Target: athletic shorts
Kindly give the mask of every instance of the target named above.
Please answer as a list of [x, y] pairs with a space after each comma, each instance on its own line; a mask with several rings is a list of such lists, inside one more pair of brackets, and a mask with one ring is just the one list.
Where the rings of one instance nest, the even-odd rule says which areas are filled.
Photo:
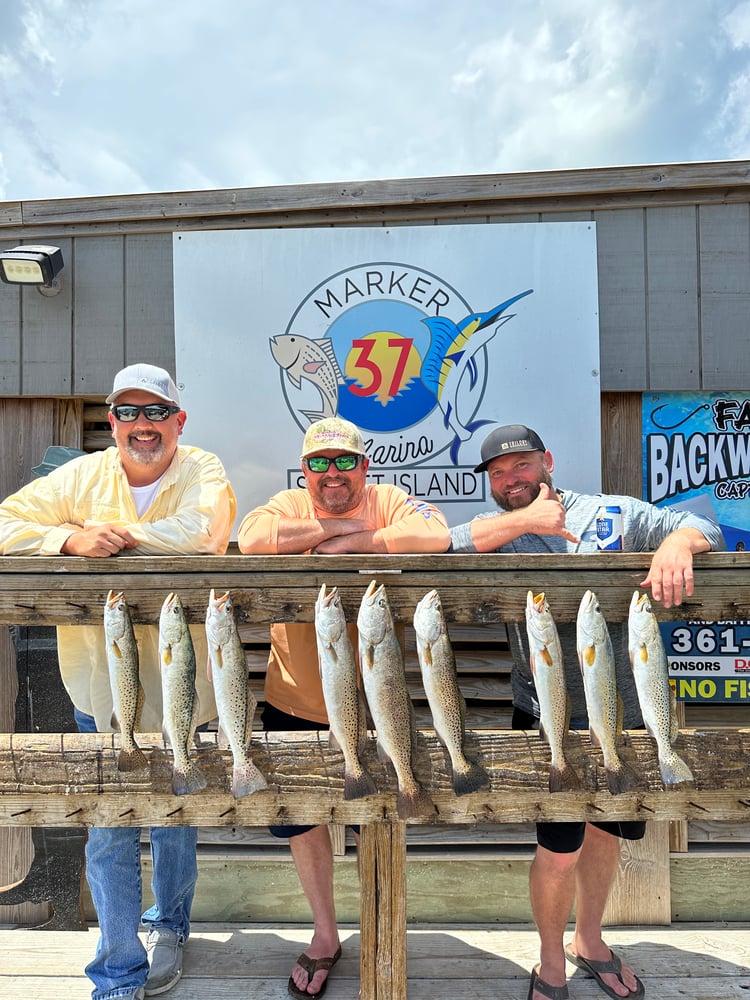
[[[265, 731], [296, 731], [329, 730], [328, 724], [316, 722], [288, 714], [266, 703], [261, 715], [261, 719]], [[269, 827], [269, 832], [274, 836], [281, 839], [289, 839], [307, 832], [315, 828], [315, 825], [281, 825]]]
[[[586, 822], [541, 822], [536, 824], [537, 843], [552, 853], [567, 854], [579, 850], [583, 843], [585, 832]], [[646, 826], [644, 821], [629, 821], [627, 822], [595, 822], [591, 824], [609, 834], [627, 840], [639, 840], [644, 837]], [[527, 730], [535, 728], [538, 721], [534, 716], [522, 709], [514, 707], [511, 727], [515, 730]]]

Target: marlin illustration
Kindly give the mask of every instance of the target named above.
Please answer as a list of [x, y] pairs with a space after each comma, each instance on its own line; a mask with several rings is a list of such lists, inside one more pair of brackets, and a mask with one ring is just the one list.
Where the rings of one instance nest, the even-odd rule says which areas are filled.
[[444, 425], [451, 428], [455, 435], [450, 447], [451, 462], [458, 465], [458, 454], [461, 444], [469, 439], [478, 428], [493, 421], [487, 420], [477, 420], [464, 425], [458, 416], [457, 407], [458, 390], [464, 375], [468, 371], [471, 387], [475, 386], [478, 375], [475, 356], [495, 335], [500, 326], [510, 320], [513, 316], [502, 316], [503, 312], [515, 302], [532, 293], [532, 288], [510, 298], [487, 312], [471, 314], [457, 323], [445, 316], [428, 317], [422, 320], [430, 329], [431, 342], [421, 367], [421, 378], [426, 387], [434, 393], [444, 416]]
[[346, 383], [339, 367], [330, 339], [322, 338], [315, 340], [300, 336], [286, 334], [270, 338], [271, 352], [276, 362], [287, 374], [289, 380], [296, 389], [301, 389], [301, 380], [305, 379], [319, 390], [321, 398], [321, 409], [317, 411], [299, 411], [312, 423], [320, 419], [335, 416], [338, 405], [338, 386]]

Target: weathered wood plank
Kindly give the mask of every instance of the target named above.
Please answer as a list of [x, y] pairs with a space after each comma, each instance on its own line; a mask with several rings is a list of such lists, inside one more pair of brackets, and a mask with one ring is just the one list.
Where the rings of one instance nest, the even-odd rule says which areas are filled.
[[124, 366], [126, 333], [124, 237], [117, 235], [74, 241], [75, 266], [74, 305], [74, 377], [72, 391], [76, 394], [87, 395], [106, 394], [110, 391], [114, 373]]
[[[504, 622], [524, 619], [527, 590], [546, 591], [557, 622], [574, 621], [584, 591], [593, 589], [609, 622], [626, 620], [631, 596], [645, 576], [651, 557], [646, 553], [580, 555], [384, 556], [370, 557], [364, 570], [359, 556], [189, 557], [119, 557], [110, 560], [30, 557], [0, 557], [0, 622], [16, 624], [77, 624], [100, 621], [106, 593], [112, 587], [125, 591], [135, 621], [156, 623], [165, 595], [174, 590], [180, 594], [190, 621], [203, 622], [210, 588], [231, 591], [240, 622], [313, 621], [315, 598], [323, 582], [338, 586], [347, 617], [353, 621], [370, 578], [384, 580], [396, 621], [411, 622], [416, 605], [427, 590], [438, 587], [448, 622]], [[661, 620], [705, 619], [711, 621], [750, 618], [750, 585], [747, 572], [750, 553], [705, 553], [695, 557], [695, 593], [679, 607], [657, 609]]]
[[[137, 321], [128, 323], [126, 330], [125, 364], [144, 362], [153, 363], [175, 373], [173, 266], [173, 244], [170, 234], [158, 235], [130, 235], [125, 242], [125, 303], [128, 316], [137, 317]], [[110, 372], [109, 381], [105, 382], [103, 392], [109, 392]]]
[[[461, 996], [477, 1000], [524, 1000], [531, 968], [538, 961], [539, 941], [536, 929], [528, 924], [453, 925], [436, 928], [413, 924], [408, 931], [408, 994], [411, 1000], [453, 1000]], [[746, 996], [750, 981], [747, 921], [728, 924], [680, 923], [667, 928], [645, 926], [613, 929], [606, 938], [645, 982], [647, 996], [673, 1000], [733, 1000]], [[206, 996], [238, 1000], [263, 996], [267, 1000], [285, 1000], [290, 963], [309, 939], [309, 926], [296, 922], [286, 924], [265, 922], [247, 926], [230, 923], [195, 923], [185, 953], [184, 973], [179, 985], [179, 1000], [204, 1000]], [[85, 933], [0, 930], [0, 949], [4, 959], [0, 975], [0, 994], [4, 1000], [86, 1000], [91, 989], [82, 969], [95, 952], [99, 932], [95, 928]], [[343, 954], [326, 993], [331, 1000], [356, 998], [359, 986], [359, 956], [364, 944], [355, 928], [342, 928]], [[596, 1000], [604, 996], [593, 980], [570, 966], [571, 994], [578, 1000]]]
[[154, 193], [61, 199], [31, 200], [22, 202], [24, 226], [53, 226], [69, 222], [111, 222], [150, 218], [164, 222], [180, 219], [286, 212], [294, 213], [305, 209], [332, 210], [407, 204], [438, 205], [460, 201], [475, 202], [495, 202], [532, 196], [539, 198], [562, 198], [575, 194], [614, 196], [619, 193], [689, 189], [746, 187], [750, 175], [750, 163], [733, 161], [527, 172], [404, 179], [373, 180], [353, 183], [325, 183], [167, 193]]
[[[148, 770], [126, 774], [117, 771], [118, 737], [114, 734], [0, 734], [0, 825], [61, 826], [99, 825], [134, 826], [184, 824], [198, 826], [267, 825], [271, 823], [358, 823], [395, 821], [395, 778], [390, 766], [378, 761], [373, 739], [363, 755], [380, 793], [352, 802], [343, 799], [343, 757], [329, 746], [325, 734], [268, 733], [253, 742], [253, 758], [272, 785], [270, 789], [235, 801], [229, 791], [231, 754], [208, 741], [198, 752], [198, 761], [210, 784], [203, 793], [178, 797], [171, 794], [171, 760], [159, 734], [141, 734], [140, 741], [149, 761]], [[635, 790], [615, 797], [608, 792], [600, 753], [583, 733], [569, 733], [566, 752], [581, 781], [581, 790], [549, 794], [549, 750], [536, 732], [467, 732], [467, 751], [484, 765], [491, 779], [490, 789], [458, 798], [453, 794], [447, 756], [435, 737], [422, 731], [413, 769], [436, 805], [436, 815], [420, 817], [429, 824], [584, 819], [675, 819], [746, 820], [750, 808], [750, 730], [683, 730], [675, 746], [693, 771], [696, 785], [663, 790], [653, 741], [644, 732], [628, 731], [620, 753], [642, 779]]]
[[[20, 286], [3, 286], [3, 293], [0, 297], [0, 392], [5, 396], [19, 394], [21, 387], [21, 293]], [[12, 249], [17, 245], [17, 240], [2, 240], [0, 244], [0, 250]]]
[[[700, 312], [702, 384], [705, 389], [722, 391], [748, 385], [750, 381], [750, 360], [748, 351], [737, 347], [746, 342], [750, 316], [750, 289], [747, 282], [750, 271], [750, 207], [746, 205], [698, 207], [700, 249]], [[730, 379], [727, 373], [734, 371], [734, 379]]]
[[698, 316], [698, 277], [697, 212], [693, 207], [671, 209], [648, 209], [646, 213], [647, 249], [647, 339], [648, 369], [647, 382], [641, 386], [646, 391], [700, 389]]
[[669, 822], [656, 821], [647, 823], [645, 837], [640, 841], [621, 841], [618, 875], [613, 885], [608, 898], [603, 920], [604, 925], [641, 923], [656, 925], [669, 925], [671, 917], [670, 863], [669, 844]]
[[641, 393], [624, 393], [603, 393], [601, 398], [602, 458], [602, 491], [610, 493], [642, 497], [642, 462], [633, 460], [633, 456], [640, 456], [642, 439]]
[[[73, 354], [73, 290], [70, 270], [64, 270], [60, 278], [62, 290], [52, 298], [41, 294], [36, 287], [24, 287], [21, 292], [21, 339], [23, 347], [21, 359], [21, 393], [26, 396], [46, 396], [67, 395], [73, 392], [72, 380]], [[54, 241], [62, 250], [64, 261], [70, 261], [72, 257], [72, 241], [66, 238]]]
[[[600, 317], [600, 366], [602, 387], [616, 386], [621, 390], [634, 390], [640, 392], [647, 384], [646, 316], [645, 215], [642, 207], [633, 209], [596, 213]], [[633, 453], [629, 451], [625, 454], [630, 459]]]

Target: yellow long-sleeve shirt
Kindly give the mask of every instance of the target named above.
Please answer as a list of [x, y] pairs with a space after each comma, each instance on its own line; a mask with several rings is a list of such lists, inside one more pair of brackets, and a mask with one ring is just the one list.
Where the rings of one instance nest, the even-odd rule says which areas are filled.
[[[221, 462], [214, 454], [191, 446], [179, 446], [150, 506], [140, 518], [116, 447], [73, 460], [21, 488], [0, 504], [0, 555], [58, 555], [67, 538], [76, 530], [92, 523], [116, 523], [127, 528], [139, 543], [128, 555], [221, 554], [226, 551], [236, 510], [236, 500]], [[111, 731], [112, 700], [102, 626], [58, 626], [58, 655], [63, 682], [76, 708], [95, 717], [98, 731]], [[158, 625], [135, 625], [141, 678], [145, 694], [141, 731], [160, 731], [162, 724], [162, 706], [158, 648]], [[197, 666], [196, 686], [200, 703], [200, 724], [216, 717], [215, 700], [206, 672], [207, 650], [203, 626], [191, 626]]]
[[[263, 695], [267, 702], [286, 713], [323, 724], [328, 721], [318, 664], [315, 629], [312, 623], [271, 625], [271, 647]], [[432, 504], [415, 500], [398, 487], [387, 484], [367, 484], [360, 506], [339, 516], [362, 519], [380, 531], [388, 553], [444, 552], [449, 547], [450, 535], [444, 515]], [[242, 551], [252, 554], [278, 554], [278, 525], [282, 518], [299, 518], [336, 517], [316, 510], [308, 490], [296, 489], [279, 492], [264, 505], [247, 514], [239, 529], [238, 540]], [[356, 652], [357, 646], [356, 627], [353, 623], [348, 629]]]

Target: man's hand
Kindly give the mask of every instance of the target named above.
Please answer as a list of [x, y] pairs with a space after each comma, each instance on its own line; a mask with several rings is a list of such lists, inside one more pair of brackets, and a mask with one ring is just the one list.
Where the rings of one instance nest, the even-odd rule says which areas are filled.
[[[683, 595], [688, 596], [692, 595], [694, 586], [693, 563], [693, 552], [707, 550], [708, 544], [700, 533], [691, 528], [675, 530], [665, 538], [654, 554], [647, 577], [641, 582], [640, 587], [650, 587], [654, 600], [663, 603], [664, 607], [679, 606], [682, 602]], [[699, 537], [694, 539], [693, 534]]]
[[321, 518], [320, 522], [326, 530], [332, 532], [329, 536], [316, 545], [313, 551], [317, 554], [351, 554], [380, 552], [384, 553], [387, 551], [372, 523], [364, 519], [346, 518]]
[[539, 535], [558, 535], [576, 544], [580, 539], [569, 531], [565, 525], [565, 509], [556, 491], [543, 482], [540, 486], [539, 493], [536, 499], [523, 510], [528, 517], [531, 527], [527, 530]]
[[369, 553], [386, 553], [387, 549], [378, 532], [370, 528], [366, 528], [352, 533], [341, 534], [333, 536], [321, 542], [313, 551], [317, 554], [346, 554]]
[[92, 557], [107, 557], [118, 553], [124, 549], [128, 549], [137, 547], [137, 541], [125, 527], [116, 524], [106, 523], [89, 525], [76, 531], [67, 538], [61, 549], [61, 554]]

